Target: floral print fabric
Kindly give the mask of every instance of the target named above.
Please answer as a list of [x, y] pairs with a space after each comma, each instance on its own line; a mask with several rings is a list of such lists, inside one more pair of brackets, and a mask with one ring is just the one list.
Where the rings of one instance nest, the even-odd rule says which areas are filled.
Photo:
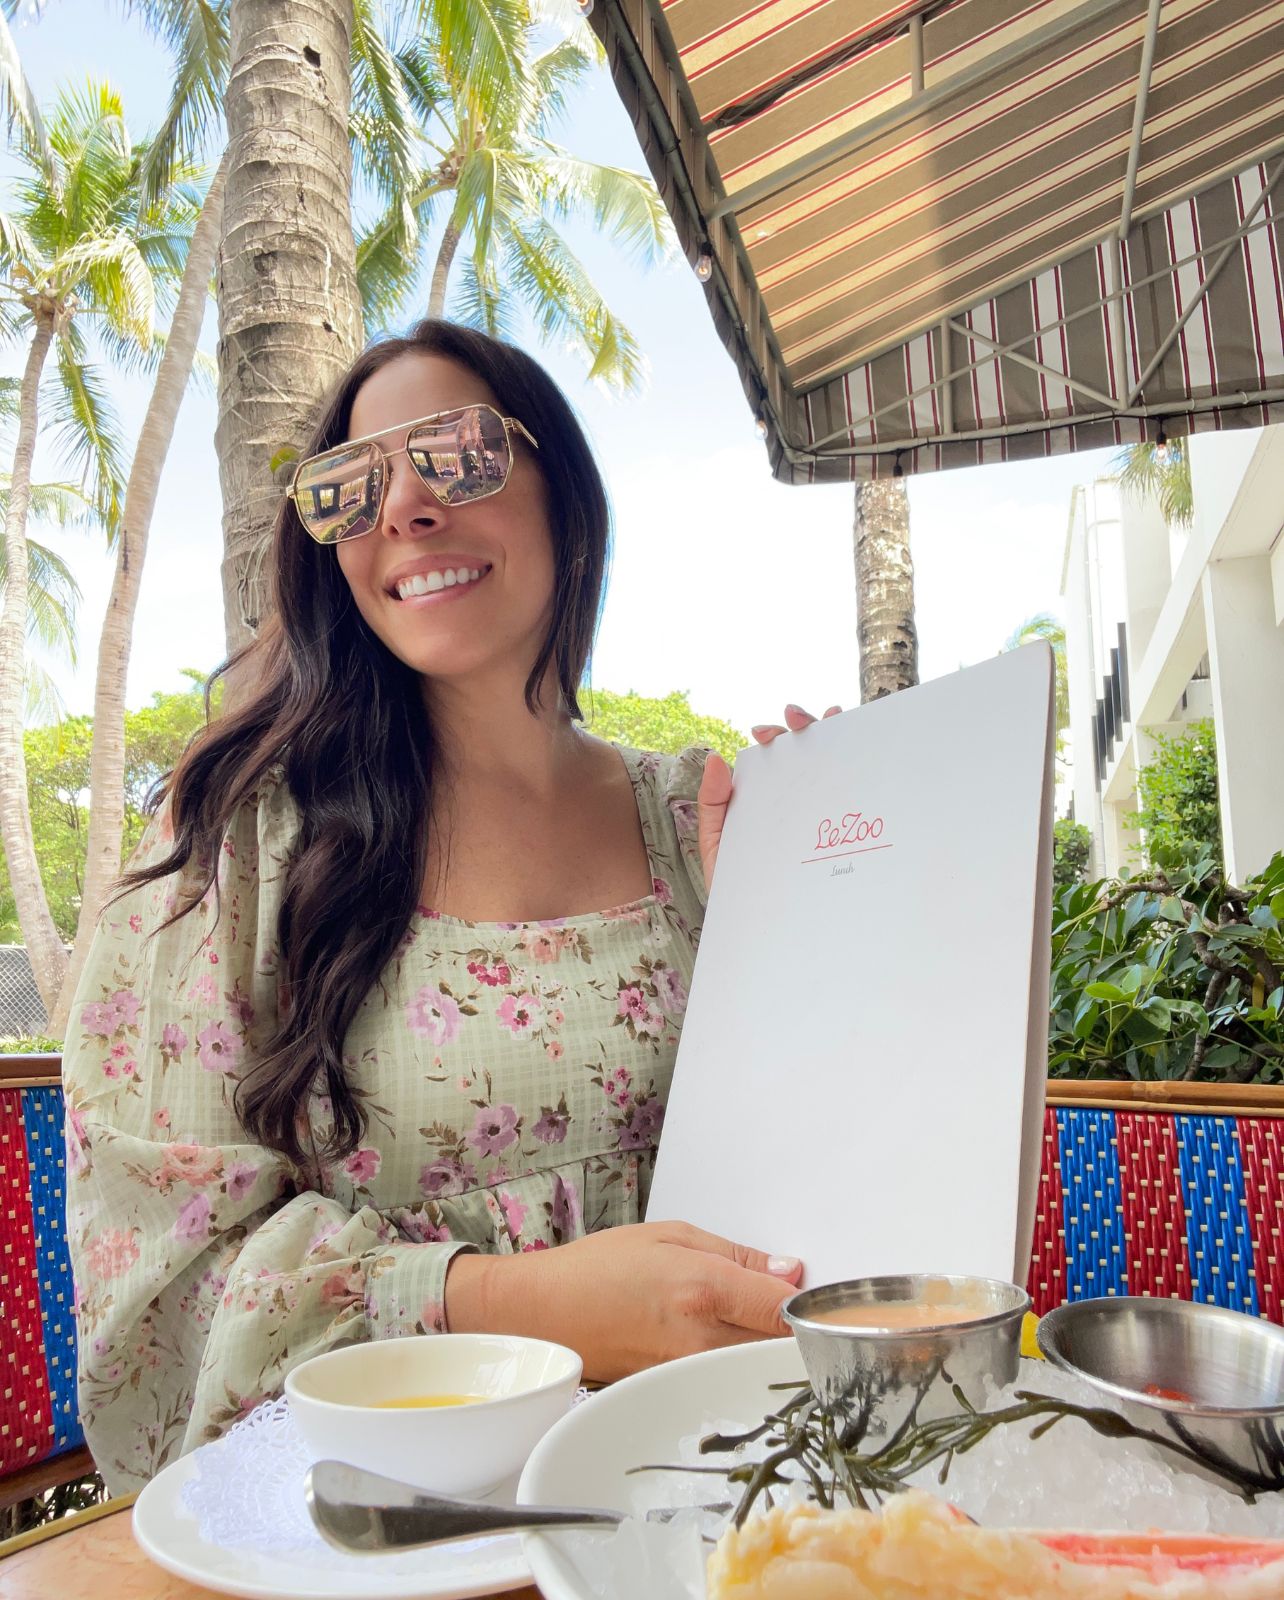
[[[361, 1146], [345, 1160], [302, 1171], [248, 1138], [232, 1107], [235, 1086], [273, 1030], [278, 1009], [276, 929], [284, 874], [299, 827], [298, 808], [278, 774], [240, 809], [222, 843], [217, 891], [167, 929], [160, 926], [184, 897], [179, 879], [159, 880], [114, 903], [102, 916], [73, 1007], [64, 1056], [68, 1152], [68, 1234], [76, 1277], [82, 1421], [98, 1465], [114, 1494], [135, 1489], [181, 1453], [217, 1435], [280, 1387], [290, 1366], [341, 1343], [442, 1330], [445, 1270], [456, 1250], [534, 1251], [643, 1216], [704, 908], [695, 805], [705, 751], [673, 757], [625, 751], [651, 865], [654, 892], [634, 905], [544, 923], [471, 923], [421, 909], [345, 1039], [345, 1062], [369, 1120]], [[140, 860], [161, 858], [171, 844], [164, 810], [140, 846]], [[316, 1143], [324, 1143], [330, 1108], [319, 1092], [306, 1107]]]

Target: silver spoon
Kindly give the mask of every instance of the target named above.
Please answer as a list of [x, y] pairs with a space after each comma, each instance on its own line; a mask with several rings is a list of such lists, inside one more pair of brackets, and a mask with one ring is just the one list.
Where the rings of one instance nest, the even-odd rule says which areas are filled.
[[338, 1548], [363, 1552], [385, 1552], [521, 1530], [562, 1527], [614, 1527], [624, 1520], [622, 1513], [601, 1509], [506, 1506], [460, 1500], [428, 1493], [393, 1479], [329, 1459], [312, 1465], [305, 1479], [305, 1498], [314, 1523], [324, 1538]]

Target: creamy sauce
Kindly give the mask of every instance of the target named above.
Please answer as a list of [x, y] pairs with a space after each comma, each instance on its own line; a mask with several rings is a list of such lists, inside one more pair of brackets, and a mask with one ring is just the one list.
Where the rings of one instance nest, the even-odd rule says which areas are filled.
[[487, 1396], [471, 1394], [434, 1394], [402, 1397], [388, 1400], [373, 1402], [376, 1408], [432, 1408], [465, 1405], [482, 1401]]
[[953, 1324], [976, 1320], [985, 1315], [985, 1311], [956, 1304], [902, 1301], [855, 1305], [810, 1313], [808, 1321], [844, 1327], [880, 1330], [893, 1330]]

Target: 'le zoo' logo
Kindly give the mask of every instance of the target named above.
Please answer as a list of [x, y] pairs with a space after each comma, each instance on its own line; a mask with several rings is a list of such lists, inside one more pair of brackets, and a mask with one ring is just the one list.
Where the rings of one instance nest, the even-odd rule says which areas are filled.
[[867, 850], [890, 848], [889, 843], [881, 842], [884, 831], [884, 819], [880, 816], [868, 817], [861, 811], [848, 811], [837, 822], [831, 817], [823, 817], [817, 825], [812, 847], [816, 854], [807, 859], [815, 861], [829, 859], [837, 855], [858, 853]]

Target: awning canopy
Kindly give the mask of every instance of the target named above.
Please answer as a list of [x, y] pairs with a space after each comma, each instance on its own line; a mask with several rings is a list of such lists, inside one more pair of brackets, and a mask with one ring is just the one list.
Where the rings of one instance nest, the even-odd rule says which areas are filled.
[[1284, 421], [1284, 0], [659, 0], [598, 0], [592, 18], [688, 257], [705, 275], [714, 320], [764, 424], [776, 476], [794, 482], [843, 480], [1034, 456], [1229, 426]]

